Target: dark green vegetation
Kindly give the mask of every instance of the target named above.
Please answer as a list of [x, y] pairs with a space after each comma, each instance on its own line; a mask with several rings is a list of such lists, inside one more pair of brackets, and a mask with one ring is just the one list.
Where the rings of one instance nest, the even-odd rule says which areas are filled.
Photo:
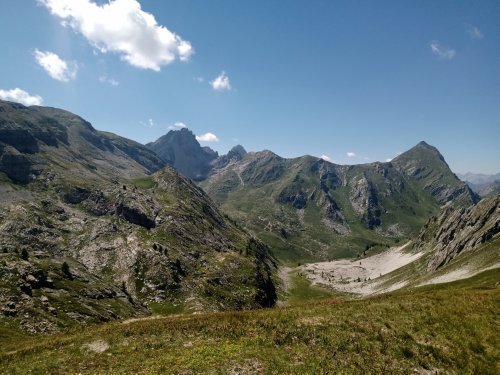
[[201, 185], [221, 207], [226, 212], [272, 247], [277, 257], [292, 264], [343, 257], [361, 256], [375, 244], [382, 248], [417, 235], [421, 227], [429, 217], [438, 213], [440, 205], [450, 202], [455, 206], [469, 206], [477, 201], [476, 195], [452, 173], [443, 158], [435, 148], [423, 142], [390, 162], [348, 166], [336, 165], [320, 159], [308, 156], [292, 159], [284, 159], [268, 151], [246, 154], [242, 159], [220, 169]]
[[239, 373], [376, 373], [386, 374], [431, 373], [437, 372], [458, 373], [497, 374], [500, 370], [500, 345], [498, 333], [498, 312], [500, 308], [500, 270], [493, 270], [459, 282], [426, 287], [355, 301], [331, 299], [300, 306], [281, 309], [168, 317], [125, 324], [114, 323], [93, 327], [84, 332], [79, 331], [50, 337], [29, 337], [16, 336], [4, 329], [0, 335], [5, 338], [0, 356], [0, 365], [3, 372], [11, 374], [38, 373], [123, 373], [203, 373], [216, 374]]
[[154, 172], [165, 164], [150, 149], [115, 135], [97, 131], [80, 117], [56, 109], [24, 106], [0, 101], [0, 305], [1, 319], [30, 332], [52, 332], [64, 327], [147, 314], [153, 311], [203, 311], [234, 310], [272, 306], [277, 298], [272, 275], [276, 266], [265, 245], [234, 225], [221, 214], [207, 195], [190, 181], [168, 167]]

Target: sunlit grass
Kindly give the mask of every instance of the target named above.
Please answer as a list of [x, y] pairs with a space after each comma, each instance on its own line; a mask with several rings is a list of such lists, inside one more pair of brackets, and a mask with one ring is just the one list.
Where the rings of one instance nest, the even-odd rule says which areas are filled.
[[[238, 373], [405, 373], [441, 371], [449, 373], [473, 373], [490, 374], [499, 373], [500, 345], [498, 337], [498, 311], [500, 311], [499, 270], [491, 270], [464, 282], [426, 287], [412, 291], [404, 291], [363, 300], [349, 301], [337, 298], [331, 298], [287, 308], [250, 311], [175, 316], [126, 324], [118, 323], [107, 324], [52, 337], [16, 339], [16, 352], [12, 353], [2, 350], [0, 357], [0, 370], [8, 374], [40, 373], [211, 373], [215, 374]], [[84, 345], [101, 339], [110, 346], [102, 353], [91, 352]], [[306, 288], [301, 283], [294, 288]], [[8, 346], [10, 352], [14, 346], [12, 342]], [[10, 340], [2, 335], [3, 340]]]

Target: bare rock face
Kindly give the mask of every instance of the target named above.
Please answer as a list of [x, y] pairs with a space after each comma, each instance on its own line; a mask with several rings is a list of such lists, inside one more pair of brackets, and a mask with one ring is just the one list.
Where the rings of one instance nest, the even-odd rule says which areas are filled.
[[323, 222], [326, 226], [331, 228], [335, 230], [339, 234], [344, 236], [350, 234], [350, 229], [340, 208], [336, 202], [328, 196], [327, 197], [328, 204], [325, 207]]
[[351, 184], [352, 188], [350, 198], [351, 205], [356, 212], [361, 215], [370, 230], [381, 224], [380, 218], [381, 212], [380, 208], [378, 206], [378, 201], [376, 191], [364, 175], [356, 181], [355, 179]]
[[4, 172], [12, 181], [23, 184], [27, 184], [32, 180], [34, 175], [38, 174], [38, 170], [33, 165], [33, 164], [29, 158], [12, 147], [0, 144], [0, 171]]
[[210, 163], [218, 157], [217, 153], [209, 148], [202, 148], [194, 135], [187, 127], [179, 130], [173, 130], [169, 132], [155, 141], [147, 144], [146, 146], [157, 154], [171, 166], [184, 176], [197, 181], [205, 179], [208, 175], [212, 167]]
[[434, 270], [445, 265], [461, 253], [467, 251], [474, 249], [480, 245], [495, 238], [500, 232], [500, 195], [484, 199], [474, 206], [467, 208], [454, 209], [451, 207], [446, 207], [439, 216], [431, 219], [423, 229], [419, 237], [419, 241], [414, 246], [417, 248], [423, 248], [431, 244], [433, 254], [428, 263], [428, 270]]

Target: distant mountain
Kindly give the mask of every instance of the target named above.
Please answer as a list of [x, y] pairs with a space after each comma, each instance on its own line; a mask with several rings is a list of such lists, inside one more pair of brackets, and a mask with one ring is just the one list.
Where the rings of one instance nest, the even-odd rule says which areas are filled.
[[214, 170], [217, 171], [222, 169], [233, 163], [241, 161], [247, 153], [243, 146], [237, 145], [232, 148], [226, 155], [219, 156], [219, 157], [211, 162], [211, 174]]
[[146, 145], [149, 149], [153, 151], [175, 169], [184, 176], [189, 178], [195, 181], [199, 181], [205, 179], [211, 171], [211, 162], [218, 157], [218, 153], [207, 147], [201, 147], [194, 134], [188, 128], [183, 128], [179, 130], [172, 130], [157, 140]]
[[341, 166], [310, 156], [291, 159], [284, 159], [269, 151], [247, 153], [241, 160], [215, 172], [201, 185], [223, 210], [252, 231], [272, 247], [278, 257], [288, 261], [313, 261], [342, 256], [350, 257], [388, 246], [401, 239], [415, 235], [430, 216], [437, 214], [441, 205], [468, 206], [473, 204], [479, 199], [468, 187], [453, 174], [437, 149], [422, 142], [388, 163], [374, 163], [361, 165]]
[[457, 173], [457, 175], [462, 181], [469, 182], [476, 185], [480, 185], [490, 183], [497, 181], [500, 181], [500, 173], [492, 174], [485, 174], [467, 172], [467, 173], [463, 174]]
[[237, 227], [220, 212], [213, 202], [201, 189], [169, 167], [158, 170], [166, 163], [145, 146], [112, 134], [97, 131], [88, 122], [68, 112], [51, 108], [31, 107], [0, 101], [0, 276], [0, 320], [5, 319], [8, 325], [19, 325], [28, 332], [53, 331], [60, 327], [102, 321], [155, 312], [208, 311], [268, 307], [274, 304], [277, 295], [272, 277], [276, 263], [265, 245]]
[[460, 179], [468, 184], [472, 190], [482, 197], [492, 196], [500, 192], [500, 173], [495, 174], [491, 175], [481, 174], [477, 174], [469, 172], [465, 174], [456, 174]]

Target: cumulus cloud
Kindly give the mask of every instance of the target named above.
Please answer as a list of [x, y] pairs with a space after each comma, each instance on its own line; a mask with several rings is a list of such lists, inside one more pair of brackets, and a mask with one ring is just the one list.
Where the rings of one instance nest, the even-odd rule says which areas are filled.
[[35, 57], [37, 62], [53, 79], [58, 80], [63, 82], [67, 82], [72, 80], [76, 78], [78, 67], [76, 63], [72, 62], [67, 62], [63, 60], [56, 54], [52, 52], [46, 51], [41, 51], [37, 49], [35, 51]]
[[320, 158], [326, 161], [332, 162], [330, 161], [332, 161], [330, 157], [324, 154], [320, 156]]
[[441, 59], [450, 60], [454, 58], [456, 54], [456, 51], [450, 48], [442, 46], [439, 41], [432, 41], [430, 45], [430, 47], [433, 53]]
[[209, 132], [201, 135], [197, 135], [195, 139], [201, 142], [218, 142], [219, 140], [217, 136], [214, 134]]
[[38, 105], [42, 105], [43, 101], [42, 97], [38, 95], [31, 95], [25, 91], [19, 88], [8, 90], [0, 90], [0, 99], [10, 101], [17, 102], [23, 104], [27, 106]]
[[169, 64], [176, 60], [187, 61], [194, 52], [190, 42], [186, 41], [165, 27], [158, 24], [154, 16], [150, 13], [142, 11], [140, 3], [136, 0], [111, 0], [107, 3], [100, 5], [90, 0], [37, 0], [48, 8], [51, 13], [61, 19], [63, 25], [69, 27], [82, 34], [93, 47], [103, 53], [111, 52], [119, 54], [123, 60], [135, 67], [160, 71], [161, 67]]
[[217, 91], [231, 90], [231, 86], [229, 77], [228, 77], [224, 71], [223, 70], [219, 76], [218, 76], [212, 81], [210, 83], [213, 89]]
[[484, 38], [484, 34], [478, 28], [474, 26], [468, 26], [466, 30], [466, 32], [472, 40], [473, 39], [482, 39]]
[[356, 157], [356, 154], [353, 152], [348, 152], [346, 153], [347, 157], [352, 158]]
[[119, 85], [119, 82], [116, 80], [105, 75], [99, 77], [99, 82], [104, 83], [106, 83], [112, 86], [116, 86], [115, 87]]
[[169, 126], [168, 128], [171, 130], [178, 130], [183, 128], [187, 128], [187, 125], [182, 122], [175, 122], [174, 124]]

